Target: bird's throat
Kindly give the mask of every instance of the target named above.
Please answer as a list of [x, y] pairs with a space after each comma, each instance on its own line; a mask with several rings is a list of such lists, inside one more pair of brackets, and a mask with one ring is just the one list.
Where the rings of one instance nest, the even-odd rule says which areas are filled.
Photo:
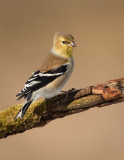
[[51, 47], [51, 52], [57, 56], [59, 56], [66, 59], [70, 59], [72, 56], [73, 48], [71, 47], [69, 47], [63, 50], [52, 48]]

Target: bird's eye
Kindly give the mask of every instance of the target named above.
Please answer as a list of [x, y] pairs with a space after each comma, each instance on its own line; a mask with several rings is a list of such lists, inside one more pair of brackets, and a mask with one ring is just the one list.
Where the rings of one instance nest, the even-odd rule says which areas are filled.
[[67, 44], [67, 42], [66, 41], [62, 41], [63, 44]]

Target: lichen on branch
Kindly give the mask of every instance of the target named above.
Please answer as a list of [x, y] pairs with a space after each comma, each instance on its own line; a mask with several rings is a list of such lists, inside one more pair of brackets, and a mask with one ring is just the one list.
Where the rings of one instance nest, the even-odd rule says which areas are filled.
[[57, 118], [61, 118], [66, 116], [80, 112], [85, 111], [90, 108], [95, 107], [102, 107], [110, 105], [116, 103], [124, 102], [124, 78], [119, 79], [111, 80], [100, 84], [81, 89], [78, 90], [74, 89], [68, 91], [46, 100], [42, 100], [36, 101], [33, 103], [31, 105], [28, 109], [23, 119], [14, 120], [18, 112], [22, 106], [22, 104], [11, 106], [4, 110], [0, 111], [0, 138], [4, 138], [10, 135], [23, 132], [29, 129], [36, 127], [41, 127], [45, 125], [52, 120]]

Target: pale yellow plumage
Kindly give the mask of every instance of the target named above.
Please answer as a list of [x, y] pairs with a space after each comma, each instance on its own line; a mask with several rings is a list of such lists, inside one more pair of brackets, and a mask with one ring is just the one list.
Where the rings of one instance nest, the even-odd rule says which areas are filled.
[[[76, 46], [73, 36], [69, 34], [64, 34], [60, 32], [59, 32], [55, 34], [53, 42], [52, 52], [55, 52], [57, 56], [58, 55], [59, 55], [66, 59], [70, 58], [72, 56], [73, 48]], [[63, 43], [64, 42], [66, 43]]]

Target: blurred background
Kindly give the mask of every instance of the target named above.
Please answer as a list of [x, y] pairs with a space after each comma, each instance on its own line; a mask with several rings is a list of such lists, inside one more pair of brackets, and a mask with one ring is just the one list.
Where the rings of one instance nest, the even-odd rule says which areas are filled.
[[[92, 85], [112, 79], [124, 77], [124, 0], [50, 0], [0, 0], [0, 84], [0, 110], [1, 110], [15, 104], [24, 102], [23, 100], [18, 102], [16, 100], [15, 95], [20, 91], [31, 74], [40, 64], [42, 58], [49, 52], [55, 32], [62, 32], [71, 33], [75, 38], [77, 46], [74, 51], [75, 67], [73, 74], [63, 90], [67, 90], [73, 87], [78, 89]], [[19, 160], [25, 159], [34, 160], [76, 160], [74, 159], [81, 160], [124, 160], [124, 154], [124, 103], [101, 108], [100, 109], [96, 108], [60, 119], [54, 120], [42, 128], [36, 128], [14, 136], [10, 136], [5, 139], [0, 140], [0, 159], [3, 160], [10, 160], [8, 159]]]

